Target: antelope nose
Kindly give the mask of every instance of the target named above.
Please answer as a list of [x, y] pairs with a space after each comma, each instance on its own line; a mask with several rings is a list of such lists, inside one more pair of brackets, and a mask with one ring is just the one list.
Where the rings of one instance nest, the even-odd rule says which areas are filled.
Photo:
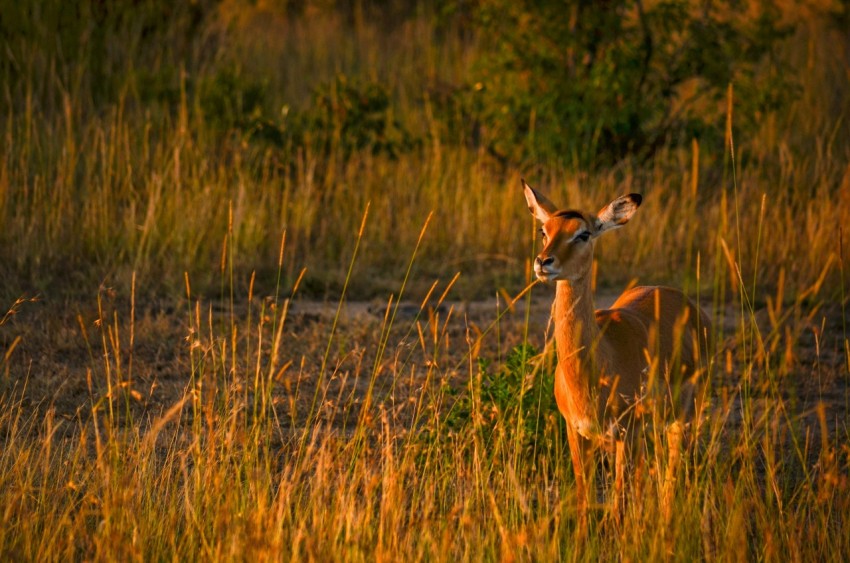
[[554, 261], [554, 257], [548, 257], [542, 260], [539, 256], [536, 258], [536, 262], [539, 267], [543, 267], [552, 264]]

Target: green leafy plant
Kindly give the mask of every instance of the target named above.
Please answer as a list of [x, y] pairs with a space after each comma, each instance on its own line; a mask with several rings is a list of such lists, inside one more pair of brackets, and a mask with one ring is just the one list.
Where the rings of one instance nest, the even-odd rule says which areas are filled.
[[354, 152], [366, 150], [376, 154], [381, 153], [394, 157], [413, 148], [416, 144], [414, 138], [394, 116], [389, 92], [384, 85], [340, 74], [335, 79], [316, 88], [309, 107], [302, 112], [294, 114], [288, 129], [292, 133], [295, 145], [310, 145], [321, 154], [328, 154], [339, 149], [346, 158]]
[[478, 362], [479, 373], [466, 394], [455, 393], [459, 397], [443, 422], [453, 432], [466, 431], [478, 425], [486, 442], [494, 441], [500, 433], [514, 434], [513, 438], [525, 453], [550, 451], [563, 436], [564, 424], [554, 399], [554, 372], [534, 364], [538, 353], [534, 346], [526, 343], [514, 347], [497, 369], [493, 369], [491, 361], [481, 358]]
[[467, 113], [469, 124], [487, 124], [482, 131], [468, 131], [493, 153], [508, 161], [555, 159], [586, 166], [610, 163], [631, 154], [646, 158], [669, 144], [688, 143], [694, 138], [722, 140], [725, 110], [723, 101], [728, 84], [735, 84], [741, 117], [735, 121], [738, 128], [751, 129], [765, 113], [784, 106], [797, 92], [793, 79], [775, 52], [778, 41], [791, 32], [771, 6], [756, 6], [746, 14], [739, 13], [733, 4], [725, 2], [709, 6], [680, 1], [667, 1], [645, 6], [641, 0], [544, 2], [493, 0], [480, 0], [473, 14], [486, 48], [469, 88], [459, 89], [457, 106]]
[[395, 158], [419, 145], [418, 141], [394, 116], [390, 94], [384, 85], [340, 74], [332, 80], [316, 87], [307, 108], [299, 111], [285, 106], [279, 117], [269, 115], [264, 109], [262, 89], [239, 90], [235, 82], [227, 79], [224, 84], [215, 83], [210, 95], [202, 96], [202, 100], [208, 100], [208, 105], [214, 105], [212, 115], [231, 115], [235, 113], [237, 118], [228, 120], [246, 133], [247, 138], [255, 142], [264, 142], [289, 151], [304, 149], [325, 159], [333, 155], [346, 160], [359, 151], [380, 154]]
[[251, 129], [257, 120], [262, 120], [267, 106], [267, 94], [265, 85], [259, 81], [253, 80], [240, 75], [234, 67], [223, 67], [210, 76], [202, 76], [198, 82], [198, 100], [205, 119], [210, 123], [219, 128], [228, 128], [235, 127], [242, 130]]

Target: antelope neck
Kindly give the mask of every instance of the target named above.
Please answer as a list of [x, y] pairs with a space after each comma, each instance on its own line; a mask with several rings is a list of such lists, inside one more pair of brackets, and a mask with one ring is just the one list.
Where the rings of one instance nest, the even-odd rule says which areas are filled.
[[582, 364], [589, 367], [592, 352], [598, 339], [599, 331], [589, 281], [585, 278], [573, 282], [561, 280], [557, 282], [553, 315], [555, 326], [555, 335], [559, 361], [566, 376], [574, 381], [580, 381], [585, 385], [591, 382], [582, 379]]

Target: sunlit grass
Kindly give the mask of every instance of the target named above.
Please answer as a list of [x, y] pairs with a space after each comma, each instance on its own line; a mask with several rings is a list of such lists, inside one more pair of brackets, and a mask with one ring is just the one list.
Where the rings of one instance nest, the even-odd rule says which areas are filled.
[[[848, 425], [850, 350], [846, 329], [846, 225], [850, 220], [850, 140], [846, 132], [846, 49], [833, 48], [842, 38], [812, 22], [790, 40], [804, 92], [786, 115], [768, 116], [756, 139], [664, 150], [653, 160], [588, 173], [545, 162], [530, 170], [508, 169], [479, 149], [451, 143], [421, 96], [424, 86], [458, 81], [475, 58], [475, 39], [438, 28], [433, 14], [424, 13], [388, 35], [372, 22], [326, 14], [278, 23], [290, 33], [276, 35], [260, 2], [254, 11], [223, 12], [231, 55], [255, 75], [276, 67], [269, 86], [304, 104], [312, 86], [339, 73], [367, 72], [390, 85], [402, 121], [427, 133], [425, 144], [397, 156], [300, 152], [290, 162], [231, 131], [216, 130], [187, 89], [177, 92], [176, 110], [138, 104], [130, 78], [119, 104], [96, 106], [86, 69], [66, 69], [35, 49], [4, 65], [29, 77], [0, 91], [0, 281], [7, 312], [0, 322], [0, 558], [18, 560], [88, 559], [539, 560], [678, 559], [840, 560], [850, 558], [850, 429]], [[621, 193], [642, 192], [645, 203], [627, 228], [597, 246], [596, 287], [622, 287], [633, 280], [682, 286], [712, 315], [717, 343], [704, 411], [688, 429], [678, 470], [668, 471], [668, 436], [661, 424], [648, 425], [639, 442], [647, 455], [631, 457], [622, 500], [615, 503], [611, 473], [601, 464], [588, 538], [580, 540], [572, 467], [557, 412], [500, 408], [483, 393], [480, 358], [498, 375], [515, 345], [533, 343], [541, 352], [518, 375], [523, 387], [542, 394], [537, 376], [553, 370], [553, 349], [530, 313], [548, 290], [530, 285], [533, 230], [520, 191], [520, 175], [571, 207], [593, 209]], [[544, 440], [524, 448], [524, 421], [538, 416]], [[347, 318], [356, 300], [375, 298], [368, 322]], [[304, 311], [317, 297], [339, 305], [313, 322]], [[490, 314], [470, 314], [468, 298], [486, 302]]]
[[[587, 540], [578, 544], [572, 471], [555, 412], [543, 418], [554, 442], [531, 457], [516, 438], [517, 418], [498, 419], [493, 431], [483, 432], [499, 416], [471, 383], [481, 376], [475, 363], [464, 360], [480, 342], [450, 339], [435, 308], [439, 301], [436, 291], [417, 316], [395, 327], [388, 315], [381, 330], [360, 343], [366, 361], [346, 362], [339, 335], [328, 325], [326, 336], [338, 364], [322, 380], [317, 372], [300, 373], [294, 386], [286, 368], [288, 341], [277, 342], [289, 306], [272, 301], [251, 323], [248, 314], [214, 313], [211, 305], [191, 296], [186, 339], [172, 342], [191, 368], [185, 391], [166, 409], [144, 412], [144, 382], [128, 372], [133, 316], [126, 307], [102, 308], [90, 340], [95, 351], [88, 367], [90, 400], [72, 416], [57, 417], [51, 404], [28, 406], [25, 386], [33, 383], [17, 367], [5, 381], [0, 421], [3, 430], [0, 552], [16, 558], [239, 558], [392, 559], [573, 558], [601, 557], [694, 559], [702, 557], [779, 559], [792, 552], [802, 560], [832, 558], [847, 552], [847, 473], [850, 462], [846, 424], [826, 417], [837, 406], [797, 395], [798, 384], [783, 390], [782, 364], [759, 360], [760, 348], [734, 346], [717, 356], [710, 400], [690, 434], [677, 474], [667, 472], [666, 437], [651, 424], [643, 438], [649, 456], [632, 460], [622, 503], [615, 506], [604, 470]], [[469, 423], [460, 430], [445, 423], [456, 396], [445, 384], [473, 393]], [[736, 341], [765, 338], [751, 314], [731, 322]], [[424, 340], [403, 338], [387, 348], [388, 333], [410, 334], [404, 323], [436, 338], [432, 357]], [[398, 385], [401, 401], [376, 400], [374, 381], [384, 389]], [[428, 370], [429, 376], [402, 390], [411, 369]], [[543, 370], [551, 369], [549, 353], [533, 361]], [[407, 351], [422, 344], [423, 350], [412, 358]], [[356, 380], [369, 381], [365, 396]], [[798, 315], [805, 316], [808, 308], [797, 303]], [[512, 412], [510, 417], [527, 417], [534, 413]], [[481, 337], [495, 339], [493, 329]]]

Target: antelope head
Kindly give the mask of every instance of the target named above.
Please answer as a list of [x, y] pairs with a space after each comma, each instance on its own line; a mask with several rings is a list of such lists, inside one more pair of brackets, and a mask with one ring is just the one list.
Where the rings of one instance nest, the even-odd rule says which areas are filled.
[[543, 249], [534, 261], [535, 275], [542, 281], [568, 280], [577, 281], [584, 278], [589, 272], [592, 264], [593, 240], [601, 234], [620, 227], [627, 223], [642, 202], [642, 195], [633, 193], [619, 197], [594, 214], [576, 210], [558, 210], [553, 203], [522, 180], [525, 195], [530, 212], [542, 223]]

